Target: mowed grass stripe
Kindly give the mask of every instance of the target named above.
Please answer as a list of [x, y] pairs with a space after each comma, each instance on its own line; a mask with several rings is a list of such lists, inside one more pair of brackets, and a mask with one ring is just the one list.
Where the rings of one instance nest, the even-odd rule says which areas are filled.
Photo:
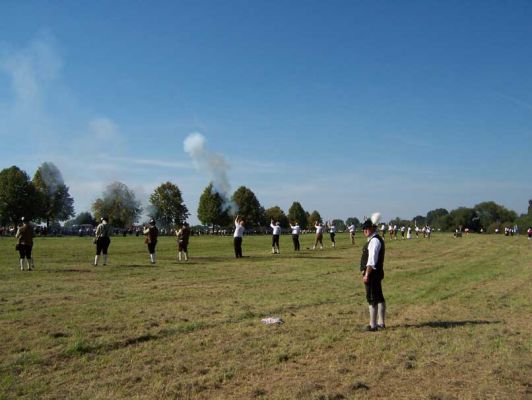
[[[351, 246], [347, 235], [338, 235], [336, 250], [327, 242], [324, 251], [310, 251], [313, 235], [302, 236], [302, 254], [292, 253], [289, 235], [281, 238], [281, 255], [271, 255], [270, 237], [244, 237], [244, 259], [232, 259], [232, 237], [192, 237], [189, 263], [177, 264], [174, 238], [161, 238], [157, 266], [151, 266], [141, 238], [112, 238], [109, 267], [91, 267], [93, 246], [88, 238], [37, 238], [35, 252], [38, 271], [20, 273], [12, 239], [0, 237], [0, 398], [222, 398], [314, 399], [321, 398], [526, 398], [530, 385], [530, 298], [531, 245], [525, 238], [473, 235], [459, 239], [438, 233], [430, 240], [386, 241], [387, 257], [384, 289], [388, 304], [388, 330], [371, 335], [361, 332], [367, 321], [367, 307], [358, 267], [362, 239], [358, 237], [356, 246]], [[260, 324], [262, 316], [278, 315], [287, 322], [279, 327]]]

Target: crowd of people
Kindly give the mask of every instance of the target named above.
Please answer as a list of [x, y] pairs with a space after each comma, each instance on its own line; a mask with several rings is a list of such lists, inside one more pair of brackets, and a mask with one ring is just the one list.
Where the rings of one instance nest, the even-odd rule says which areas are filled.
[[[386, 304], [382, 289], [382, 281], [384, 277], [385, 237], [387, 232], [390, 240], [397, 240], [397, 235], [400, 231], [402, 239], [412, 239], [412, 228], [403, 226], [399, 228], [395, 225], [383, 223], [380, 227], [381, 235], [377, 234], [379, 230], [378, 221], [380, 214], [376, 213], [362, 223], [362, 231], [367, 240], [362, 249], [360, 268], [365, 289], [369, 310], [369, 323], [366, 329], [369, 332], [375, 332], [386, 328], [385, 322]], [[14, 235], [17, 240], [16, 249], [19, 253], [19, 265], [21, 270], [33, 270], [35, 266], [32, 254], [35, 231], [29, 220], [23, 217]], [[104, 267], [108, 262], [108, 252], [111, 242], [112, 231], [108, 218], [104, 217], [94, 230], [95, 255], [93, 265], [98, 267], [101, 256]], [[153, 218], [142, 229], [151, 264], [156, 264], [156, 248], [159, 235], [159, 230]], [[188, 248], [191, 231], [187, 223], [183, 223], [179, 229], [174, 230], [177, 242], [178, 253], [177, 261], [189, 261]], [[323, 232], [328, 229], [332, 248], [336, 248], [336, 226], [329, 222], [323, 223], [315, 222], [315, 239], [312, 251], [318, 247], [323, 250]], [[234, 221], [233, 241], [235, 257], [239, 258], [243, 257], [242, 245], [244, 233], [246, 229], [244, 220], [238, 214]], [[272, 238], [272, 254], [280, 254], [280, 241], [281, 229], [280, 222], [272, 219], [270, 223]], [[300, 251], [299, 236], [302, 230], [296, 220], [290, 227], [294, 251]], [[426, 238], [430, 238], [432, 230], [430, 226], [419, 228], [415, 225], [415, 233], [417, 238], [421, 234]], [[356, 227], [352, 224], [348, 229], [351, 245], [355, 244]], [[528, 240], [532, 240], [532, 226], [527, 229]], [[509, 228], [505, 230], [505, 236], [513, 235], [513, 231]], [[455, 237], [462, 233], [462, 227], [458, 227], [455, 233]]]

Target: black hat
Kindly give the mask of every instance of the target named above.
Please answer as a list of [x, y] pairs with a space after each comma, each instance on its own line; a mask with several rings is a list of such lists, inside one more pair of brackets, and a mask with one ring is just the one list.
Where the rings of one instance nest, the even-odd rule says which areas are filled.
[[369, 229], [375, 227], [375, 226], [371, 220], [372, 219], [367, 219], [362, 225], [362, 229]]

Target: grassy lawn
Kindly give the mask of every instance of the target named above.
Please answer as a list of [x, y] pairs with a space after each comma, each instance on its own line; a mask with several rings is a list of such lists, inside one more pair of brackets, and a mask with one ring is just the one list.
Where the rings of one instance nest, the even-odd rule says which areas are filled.
[[[174, 238], [160, 238], [157, 266], [151, 266], [142, 237], [112, 238], [109, 266], [91, 267], [94, 247], [90, 238], [37, 238], [34, 250], [36, 271], [20, 272], [12, 238], [0, 237], [0, 399], [262, 399], [349, 399], [382, 398], [447, 399], [524, 399], [532, 397], [532, 242], [523, 237], [473, 235], [454, 240], [449, 234], [435, 234], [431, 240], [387, 241], [384, 292], [387, 302], [387, 331], [364, 333], [368, 311], [358, 267], [363, 239], [359, 235], [355, 247], [350, 245], [348, 235], [339, 233], [335, 250], [327, 242], [324, 251], [309, 251], [313, 236], [302, 236], [302, 252], [293, 253], [289, 236], [281, 236], [281, 255], [271, 255], [270, 236], [244, 237], [244, 259], [233, 259], [232, 237], [191, 237], [189, 262], [177, 263]], [[263, 325], [260, 318], [277, 315], [286, 322], [282, 325]]]

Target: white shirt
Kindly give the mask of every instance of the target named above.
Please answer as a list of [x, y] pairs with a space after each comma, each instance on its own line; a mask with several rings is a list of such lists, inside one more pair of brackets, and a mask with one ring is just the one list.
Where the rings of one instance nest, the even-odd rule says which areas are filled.
[[273, 235], [280, 235], [281, 231], [281, 227], [278, 225], [270, 224], [272, 225], [270, 225], [273, 231]]
[[243, 234], [245, 229], [243, 225], [237, 222], [235, 222], [235, 229], [233, 237], [243, 237]]
[[353, 224], [354, 225], [350, 225], [348, 228], [348, 229], [350, 233], [354, 233], [356, 229], [355, 230], [355, 225]]
[[299, 235], [301, 230], [299, 226], [300, 225], [296, 225], [294, 226], [290, 225], [290, 226], [292, 230], [292, 234], [297, 235]]
[[336, 227], [334, 225], [330, 225], [332, 226], [329, 226], [329, 232], [332, 233], [336, 233]]
[[323, 230], [323, 226], [319, 225], [317, 225], [315, 226], [316, 230], [316, 234], [321, 234]]
[[377, 239], [376, 238], [375, 239], [376, 233], [369, 238], [368, 239], [369, 244], [368, 245], [368, 251], [369, 255], [367, 265], [365, 266], [368, 266], [375, 270], [381, 246], [381, 242]]

